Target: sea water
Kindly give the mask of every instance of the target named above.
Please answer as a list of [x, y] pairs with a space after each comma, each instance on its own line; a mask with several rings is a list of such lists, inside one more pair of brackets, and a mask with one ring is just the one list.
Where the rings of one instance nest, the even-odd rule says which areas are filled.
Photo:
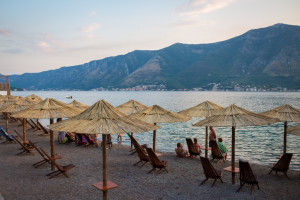
[[[289, 104], [300, 109], [300, 93], [292, 92], [210, 92], [187, 91], [25, 91], [21, 92], [12, 92], [12, 95], [21, 96], [25, 97], [33, 93], [43, 98], [53, 98], [68, 103], [76, 100], [88, 105], [92, 105], [97, 101], [103, 99], [107, 101], [115, 107], [126, 102], [131, 99], [136, 100], [148, 106], [154, 105], [158, 105], [170, 111], [177, 112], [191, 107], [208, 100], [213, 102], [223, 107], [233, 104], [254, 112], [259, 113], [285, 104]], [[239, 159], [244, 159], [256, 164], [265, 165], [269, 165], [277, 161], [276, 156], [282, 155], [283, 147], [283, 121], [275, 124], [259, 126], [236, 127], [235, 143], [236, 161]], [[192, 118], [189, 122], [157, 124], [161, 127], [157, 130], [156, 139], [156, 150], [163, 152], [173, 152], [178, 142], [184, 143], [185, 148], [187, 148], [185, 140], [186, 137], [197, 138], [201, 146], [205, 146], [205, 127], [194, 127], [193, 124], [204, 118]], [[300, 137], [294, 135], [288, 134], [287, 139], [287, 152], [294, 153], [290, 168], [296, 170], [300, 170]], [[215, 127], [217, 137], [222, 137], [229, 151], [228, 159], [231, 159], [231, 127]], [[138, 133], [134, 134], [141, 144], [148, 143], [151, 147], [153, 135], [151, 131], [144, 133]], [[122, 142], [125, 146], [130, 144], [125, 133]], [[44, 125], [49, 124], [49, 120], [41, 120]], [[296, 125], [300, 123], [288, 122], [288, 126]], [[72, 99], [67, 99], [66, 96], [72, 96]], [[114, 141], [116, 144], [116, 136], [114, 136]]]

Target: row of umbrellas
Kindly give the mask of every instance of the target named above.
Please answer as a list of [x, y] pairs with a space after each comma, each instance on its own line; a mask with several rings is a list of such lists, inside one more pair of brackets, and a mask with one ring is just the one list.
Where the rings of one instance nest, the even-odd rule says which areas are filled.
[[[157, 105], [152, 106], [148, 108], [144, 105], [132, 100], [115, 108], [104, 100], [100, 100], [90, 107], [85, 110], [86, 105], [82, 105], [78, 102], [74, 102], [74, 106], [79, 108], [73, 108], [63, 103], [53, 99], [47, 99], [39, 103], [15, 114], [13, 116], [17, 118], [50, 118], [50, 131], [51, 154], [54, 158], [54, 139], [52, 130], [61, 131], [67, 131], [91, 134], [103, 134], [103, 165], [103, 186], [107, 188], [106, 169], [106, 134], [111, 134], [135, 132], [145, 132], [150, 130], [154, 130], [153, 137], [153, 149], [155, 149], [155, 139], [156, 131], [159, 127], [155, 123], [168, 123], [188, 121], [192, 117], [205, 117], [207, 118], [193, 125], [196, 126], [232, 126], [232, 172], [235, 168], [234, 142], [235, 140], [235, 127], [242, 126], [253, 126], [274, 123], [281, 121], [300, 121], [300, 111], [288, 105], [283, 106], [264, 113], [261, 115], [251, 112], [234, 105], [231, 105], [224, 109], [214, 103], [207, 101], [192, 108], [176, 113], [171, 112], [164, 109]], [[54, 118], [69, 118], [56, 124], [52, 124]], [[107, 189], [103, 193], [104, 200], [107, 197]], [[273, 112], [284, 114], [278, 114], [277, 118], [272, 118], [275, 116]], [[130, 114], [128, 117], [123, 113]], [[272, 117], [268, 117], [270, 114]], [[234, 184], [234, 175], [233, 182]]]

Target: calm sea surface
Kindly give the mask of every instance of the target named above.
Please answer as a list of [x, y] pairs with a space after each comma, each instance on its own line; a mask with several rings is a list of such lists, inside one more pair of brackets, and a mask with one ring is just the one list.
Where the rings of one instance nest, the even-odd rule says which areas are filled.
[[[106, 100], [114, 106], [117, 106], [131, 99], [136, 100], [148, 106], [156, 104], [170, 111], [177, 112], [189, 108], [207, 100], [211, 101], [221, 106], [225, 107], [231, 104], [235, 104], [239, 106], [254, 112], [262, 112], [284, 104], [289, 104], [300, 109], [300, 93], [283, 93], [235, 92], [189, 92], [167, 91], [88, 91], [28, 91], [24, 92], [12, 92], [12, 95], [22, 96], [24, 97], [33, 93], [43, 98], [53, 98], [68, 103], [72, 102], [74, 99], [90, 106], [100, 99]], [[245, 159], [253, 163], [264, 165], [268, 165], [277, 161], [276, 157], [282, 153], [283, 147], [283, 122], [275, 124], [262, 126], [246, 127], [236, 127], [236, 160], [241, 159]], [[184, 143], [186, 148], [185, 137], [197, 138], [202, 147], [205, 143], [205, 127], [194, 127], [191, 125], [203, 118], [194, 118], [187, 122], [167, 124], [157, 124], [161, 127], [157, 131], [157, 150], [164, 152], [174, 152], [175, 145], [179, 142]], [[291, 163], [291, 169], [300, 170], [300, 137], [288, 134], [287, 152], [295, 153]], [[229, 160], [231, 157], [231, 127], [214, 127], [217, 133], [217, 137], [223, 137], [225, 144], [229, 150]], [[146, 143], [152, 146], [152, 132], [135, 134], [141, 144]], [[129, 141], [124, 139], [128, 137], [124, 134], [122, 144], [129, 145]], [[297, 123], [289, 122], [287, 126], [296, 125]], [[48, 120], [43, 120], [41, 123], [48, 124]], [[65, 99], [69, 94], [73, 99]], [[116, 136], [114, 136], [114, 144], [116, 141]]]

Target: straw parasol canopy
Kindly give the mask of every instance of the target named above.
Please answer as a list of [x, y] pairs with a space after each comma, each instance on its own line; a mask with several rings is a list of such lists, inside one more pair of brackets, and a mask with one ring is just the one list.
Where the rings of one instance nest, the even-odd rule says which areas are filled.
[[[188, 109], [179, 112], [177, 113], [192, 117], [206, 117], [204, 118], [214, 115], [216, 115], [218, 111], [219, 111], [224, 108], [212, 102], [208, 101], [205, 101], [201, 103]], [[205, 157], [209, 156], [208, 155], [208, 126], [206, 126], [206, 130], [205, 145]]]
[[103, 188], [111, 189], [118, 186], [111, 182], [107, 181], [107, 172], [106, 149], [106, 134], [113, 134], [133, 132], [145, 132], [151, 130], [155, 130], [159, 128], [159, 127], [145, 122], [141, 120], [131, 117], [127, 116], [114, 107], [104, 100], [100, 100], [90, 107], [78, 115], [63, 121], [50, 125], [49, 128], [53, 130], [60, 131], [67, 131], [80, 133], [93, 134], [102, 134], [103, 152], [103, 182], [94, 184], [92, 185], [98, 188], [98, 184], [102, 185], [103, 199], [107, 199], [107, 190], [103, 190]]
[[[157, 105], [154, 105], [142, 111], [135, 113], [134, 113], [129, 116], [135, 117], [149, 123], [154, 123], [152, 124], [156, 125], [156, 123], [168, 123], [183, 122], [187, 121], [191, 119], [190, 117], [186, 116], [176, 113], [166, 110], [163, 108]], [[156, 134], [156, 130], [154, 130], [153, 133], [153, 150], [155, 151]]]
[[42, 98], [34, 94], [32, 94], [26, 97], [27, 98], [34, 102], [39, 102], [43, 100]]
[[[15, 113], [28, 108], [34, 105], [34, 102], [33, 102], [26, 98], [24, 98], [20, 100], [8, 105], [4, 108], [0, 109], [0, 112], [13, 113]], [[23, 141], [26, 142], [26, 120], [24, 117], [23, 122]], [[8, 125], [8, 121], [6, 124]], [[5, 119], [8, 120], [8, 118]]]
[[[20, 118], [24, 118], [45, 119], [50, 119], [50, 124], [52, 124], [54, 118], [66, 118], [74, 116], [80, 113], [81, 111], [66, 104], [60, 101], [56, 100], [52, 98], [48, 98], [36, 104], [31, 107], [16, 113], [12, 115], [13, 117]], [[55, 160], [54, 135], [53, 131], [50, 131], [50, 139], [51, 153], [51, 157]], [[52, 170], [54, 170], [54, 166], [52, 162]]]
[[274, 123], [278, 122], [279, 120], [275, 118], [272, 118], [260, 115], [249, 111], [237, 106], [233, 104], [221, 110], [217, 113], [217, 115], [209, 117], [201, 121], [194, 124], [193, 126], [213, 126], [224, 127], [231, 126], [232, 128], [232, 152], [231, 167], [229, 167], [229, 171], [233, 172], [232, 173], [232, 184], [236, 183], [235, 182], [235, 173], [239, 170], [236, 170], [235, 165], [235, 127], [246, 126], [256, 126]]
[[141, 103], [137, 101], [133, 100], [129, 100], [129, 101], [116, 107], [119, 110], [123, 113], [127, 115], [138, 112], [144, 110], [148, 107]]
[[287, 129], [287, 133], [289, 133], [295, 135], [300, 136], [300, 125], [295, 125], [297, 126], [288, 127]]
[[293, 122], [300, 122], [300, 110], [293, 107], [290, 105], [287, 104], [280, 106], [270, 110], [260, 113], [261, 114], [265, 116], [278, 118], [280, 121], [284, 122], [284, 144], [283, 153], [286, 153], [287, 135], [287, 127], [288, 127], [287, 123], [288, 121]]
[[80, 102], [79, 102], [75, 100], [70, 103], [68, 105], [81, 110], [85, 110], [85, 109], [89, 108], [89, 106]]

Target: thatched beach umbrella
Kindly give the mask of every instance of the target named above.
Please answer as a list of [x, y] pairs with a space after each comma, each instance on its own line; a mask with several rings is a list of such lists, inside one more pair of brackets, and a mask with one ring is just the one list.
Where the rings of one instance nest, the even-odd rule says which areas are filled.
[[[217, 112], [224, 108], [212, 102], [208, 101], [205, 101], [195, 106], [177, 113], [192, 117], [204, 117], [206, 118], [217, 114]], [[208, 149], [208, 126], [206, 126], [206, 130], [205, 145], [205, 156], [207, 159]]]
[[[76, 115], [81, 112], [81, 111], [75, 108], [71, 107], [64, 103], [60, 101], [56, 100], [52, 98], [48, 98], [36, 104], [29, 108], [16, 113], [12, 115], [14, 117], [19, 118], [23, 118], [44, 119], [50, 119], [50, 124], [52, 124], [54, 120], [54, 118], [67, 118]], [[54, 135], [53, 131], [50, 131], [50, 139], [51, 153], [51, 157], [55, 160]], [[54, 166], [52, 162], [51, 168], [54, 170]]]
[[[166, 110], [163, 108], [157, 105], [154, 105], [142, 111], [135, 113], [134, 113], [129, 116], [135, 117], [149, 123], [153, 123], [155, 125], [158, 123], [167, 123], [184, 122], [190, 120], [190, 117], [176, 113]], [[154, 130], [153, 133], [153, 151], [155, 151], [156, 134], [156, 130]]]
[[43, 100], [42, 98], [34, 94], [32, 94], [24, 98], [30, 99], [32, 101], [37, 103]]
[[287, 134], [287, 127], [288, 127], [287, 123], [288, 121], [293, 122], [300, 122], [300, 110], [293, 107], [290, 105], [286, 104], [281, 106], [280, 106], [270, 110], [260, 113], [261, 114], [265, 116], [272, 117], [280, 119], [280, 121], [284, 122], [284, 142], [283, 153], [286, 153]]
[[300, 136], [300, 125], [295, 125], [297, 126], [292, 126], [287, 128], [287, 133], [289, 133], [295, 135]]
[[268, 124], [275, 123], [279, 121], [278, 119], [268, 117], [254, 113], [239, 107], [235, 105], [231, 105], [221, 110], [217, 113], [217, 115], [209, 117], [201, 121], [194, 124], [193, 126], [209, 126], [226, 127], [231, 126], [232, 128], [232, 151], [231, 166], [227, 168], [224, 169], [232, 172], [232, 184], [236, 183], [235, 182], [235, 175], [239, 170], [235, 168], [235, 129], [236, 127], [245, 126], [256, 126]]
[[158, 126], [154, 126], [143, 121], [132, 117], [127, 116], [114, 107], [104, 100], [100, 100], [90, 107], [78, 115], [63, 121], [50, 125], [49, 128], [53, 130], [60, 131], [65, 131], [81, 133], [90, 134], [102, 134], [103, 152], [103, 182], [97, 183], [92, 185], [103, 191], [103, 199], [107, 199], [107, 190], [117, 187], [117, 185], [107, 180], [107, 174], [106, 135], [111, 134], [125, 133], [134, 132], [145, 132], [151, 130], [155, 130], [159, 128]]
[[[2, 97], [0, 100], [0, 109], [4, 108], [11, 104], [16, 102], [21, 99], [20, 97], [16, 97], [11, 95], [9, 95]], [[9, 116], [8, 112], [2, 112], [5, 113], [6, 119], [6, 132], [8, 132], [8, 120]]]
[[89, 108], [89, 106], [78, 101], [74, 100], [72, 102], [68, 104], [68, 105], [83, 111], [84, 110], [88, 108]]
[[[0, 112], [13, 113], [15, 113], [28, 108], [34, 105], [35, 103], [30, 100], [26, 98], [24, 98], [14, 103], [10, 104], [4, 108], [1, 109]], [[26, 140], [26, 118], [23, 118], [23, 141], [25, 144]]]
[[118, 110], [127, 115], [138, 112], [144, 110], [148, 107], [141, 103], [137, 101], [133, 100], [129, 100], [129, 101], [122, 104], [116, 107]]

